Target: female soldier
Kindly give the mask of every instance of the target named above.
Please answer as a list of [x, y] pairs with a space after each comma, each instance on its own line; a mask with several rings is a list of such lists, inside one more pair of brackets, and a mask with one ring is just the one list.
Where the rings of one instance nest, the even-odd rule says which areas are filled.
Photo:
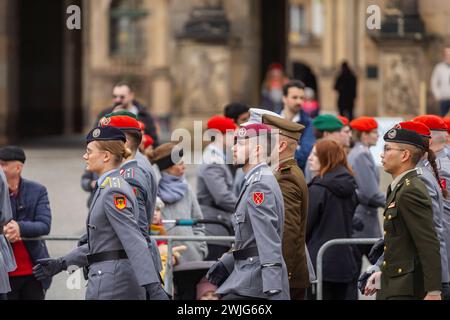
[[123, 159], [130, 155], [130, 151], [125, 148], [126, 137], [119, 129], [111, 127], [99, 127], [93, 129], [87, 137], [87, 148], [84, 156], [87, 166], [87, 170], [98, 174], [99, 178], [87, 221], [87, 228], [88, 244], [79, 247], [67, 255], [57, 259], [41, 259], [34, 268], [35, 278], [42, 279], [57, 274], [71, 265], [82, 267], [89, 265], [89, 276], [86, 299], [90, 300], [97, 299], [131, 300], [146, 299], [146, 293], [151, 296], [162, 289], [159, 283], [152, 283], [152, 277], [147, 266], [153, 261], [146, 242], [136, 223], [139, 214], [137, 202], [132, 189], [121, 176], [118, 169]]

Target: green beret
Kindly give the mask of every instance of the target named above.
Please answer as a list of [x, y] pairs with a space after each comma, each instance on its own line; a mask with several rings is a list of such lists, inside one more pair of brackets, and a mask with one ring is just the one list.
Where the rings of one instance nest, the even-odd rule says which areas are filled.
[[322, 114], [324, 115], [320, 115], [313, 120], [313, 125], [318, 131], [325, 132], [333, 132], [341, 130], [344, 126], [341, 120], [339, 120], [336, 116], [329, 114]]
[[105, 115], [106, 118], [109, 118], [115, 116], [127, 116], [133, 118], [137, 120], [137, 118], [136, 114], [133, 113], [125, 110], [123, 110], [115, 112]]

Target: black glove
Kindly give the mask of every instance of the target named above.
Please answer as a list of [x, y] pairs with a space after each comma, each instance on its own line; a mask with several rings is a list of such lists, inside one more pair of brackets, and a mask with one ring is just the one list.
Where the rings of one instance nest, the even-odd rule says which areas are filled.
[[146, 291], [146, 296], [147, 300], [171, 300], [169, 296], [162, 287], [160, 283], [154, 283], [146, 285], [144, 287]]
[[228, 277], [229, 273], [226, 268], [222, 261], [219, 260], [211, 267], [207, 273], [206, 277], [209, 282], [214, 285], [218, 286], [218, 287], [222, 285]]
[[59, 273], [64, 270], [67, 270], [67, 266], [65, 262], [62, 258], [54, 259], [48, 258], [50, 259], [41, 259], [36, 261], [37, 263], [33, 268], [33, 273], [35, 277], [38, 281], [42, 281], [55, 275]]
[[376, 264], [376, 263], [384, 251], [384, 247], [385, 243], [384, 244], [384, 239], [380, 239], [374, 244], [369, 253], [368, 258], [368, 259], [372, 265]]
[[364, 295], [366, 284], [369, 278], [375, 271], [373, 270], [369, 272], [367, 271], [361, 274], [359, 278], [358, 277], [358, 282], [357, 286], [360, 292]]
[[442, 300], [450, 300], [450, 283], [442, 283], [442, 290], [441, 292]]

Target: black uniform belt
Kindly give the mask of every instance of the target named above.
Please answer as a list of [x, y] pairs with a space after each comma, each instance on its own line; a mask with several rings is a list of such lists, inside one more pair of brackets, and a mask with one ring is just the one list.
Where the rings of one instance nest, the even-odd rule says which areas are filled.
[[259, 256], [258, 248], [256, 247], [251, 247], [243, 249], [232, 251], [234, 259], [237, 260], [245, 260], [250, 257], [254, 257]]
[[87, 255], [87, 258], [89, 265], [102, 262], [116, 260], [124, 259], [128, 259], [128, 257], [125, 251], [123, 250], [115, 250], [117, 251], [112, 251], [97, 253], [89, 255]]

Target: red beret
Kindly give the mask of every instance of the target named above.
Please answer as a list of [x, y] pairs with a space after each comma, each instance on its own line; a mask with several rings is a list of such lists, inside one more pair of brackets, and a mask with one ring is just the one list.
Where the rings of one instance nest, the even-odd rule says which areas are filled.
[[267, 125], [263, 124], [250, 124], [245, 126], [241, 126], [239, 130], [237, 132], [237, 138], [240, 139], [250, 138], [269, 133], [271, 132], [271, 128]]
[[141, 127], [138, 121], [135, 119], [131, 117], [127, 116], [113, 116], [108, 118], [104, 118], [100, 120], [100, 126], [105, 127], [105, 126], [109, 126], [117, 128], [123, 130], [134, 130], [141, 131]]
[[374, 118], [370, 117], [360, 117], [350, 122], [350, 127], [355, 130], [363, 132], [369, 132], [373, 130], [378, 128], [378, 124]]
[[448, 133], [450, 133], [450, 117], [447, 117], [443, 118], [443, 120], [446, 124], [448, 129]]
[[413, 119], [414, 122], [420, 122], [426, 125], [430, 130], [435, 131], [447, 131], [448, 129], [447, 125], [446, 124], [443, 119], [435, 115], [422, 115], [424, 116], [419, 116]]
[[339, 115], [336, 117], [345, 125], [343, 126], [348, 126], [349, 124], [349, 119], [346, 117]]
[[233, 120], [229, 118], [222, 116], [215, 116], [210, 119], [209, 120], [207, 124], [208, 129], [215, 129], [219, 131], [224, 134], [228, 130], [235, 130], [237, 127]]
[[431, 134], [430, 129], [424, 124], [420, 122], [406, 121], [407, 122], [402, 122], [397, 125], [396, 128], [399, 128], [407, 130], [414, 131], [420, 135], [424, 137], [430, 138]]
[[146, 149], [150, 146], [152, 146], [154, 142], [153, 138], [149, 135], [145, 134], [142, 139], [143, 139], [144, 147], [144, 149]]

